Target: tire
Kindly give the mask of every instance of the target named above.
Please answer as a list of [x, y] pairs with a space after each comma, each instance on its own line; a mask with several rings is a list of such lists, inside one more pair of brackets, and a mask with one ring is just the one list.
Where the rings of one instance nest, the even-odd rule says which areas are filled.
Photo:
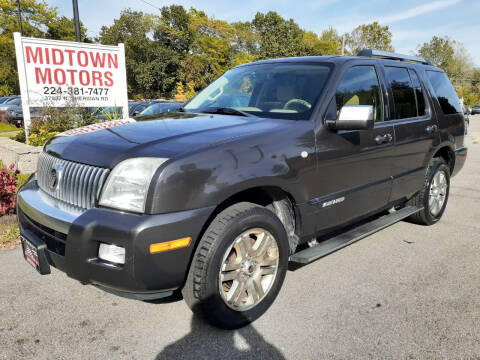
[[[407, 220], [414, 223], [424, 225], [432, 225], [439, 221], [445, 210], [448, 201], [450, 185], [450, 168], [442, 158], [433, 158], [428, 166], [425, 183], [423, 189], [412, 198], [407, 204], [413, 206], [422, 207], [424, 209], [410, 216]], [[438, 193], [443, 194], [443, 204], [436, 203], [436, 207], [432, 205], [430, 194], [431, 191], [438, 191]], [[436, 176], [444, 176], [446, 188], [441, 188], [435, 185], [438, 179], [434, 180]]]
[[182, 291], [184, 299], [193, 312], [199, 315], [216, 327], [227, 329], [235, 329], [247, 325], [265, 313], [277, 296], [284, 280], [288, 264], [289, 246], [286, 231], [277, 216], [266, 208], [251, 203], [243, 202], [231, 206], [219, 213], [207, 228], [196, 249], [185, 285]]

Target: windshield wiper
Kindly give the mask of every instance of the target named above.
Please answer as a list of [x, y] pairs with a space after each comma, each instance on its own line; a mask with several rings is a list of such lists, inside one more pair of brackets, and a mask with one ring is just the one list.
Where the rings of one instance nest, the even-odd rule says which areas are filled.
[[217, 108], [206, 109], [199, 111], [202, 113], [216, 114], [233, 115], [238, 115], [248, 117], [256, 117], [255, 115], [230, 107], [219, 107]]

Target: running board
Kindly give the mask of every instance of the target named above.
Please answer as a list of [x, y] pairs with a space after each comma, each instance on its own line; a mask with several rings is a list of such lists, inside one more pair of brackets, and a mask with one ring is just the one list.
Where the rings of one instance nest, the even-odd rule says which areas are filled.
[[310, 247], [290, 256], [289, 261], [297, 263], [306, 264], [325, 256], [368, 236], [389, 226], [394, 224], [407, 217], [422, 210], [422, 208], [411, 206], [407, 206], [405, 207], [367, 223], [361, 225], [346, 232], [327, 240], [321, 242], [317, 245]]

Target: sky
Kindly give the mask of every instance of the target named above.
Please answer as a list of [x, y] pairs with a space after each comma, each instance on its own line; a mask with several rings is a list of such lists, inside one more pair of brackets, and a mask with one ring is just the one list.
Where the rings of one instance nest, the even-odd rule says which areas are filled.
[[[337, 29], [340, 34], [353, 30], [356, 26], [377, 21], [384, 25], [388, 25], [393, 35], [393, 45], [397, 53], [413, 54], [419, 44], [429, 41], [434, 36], [448, 36], [464, 45], [476, 65], [480, 67], [480, 0], [365, 0], [243, 0], [234, 2], [226, 0], [179, 0], [175, 1], [155, 0], [78, 0], [80, 18], [88, 30], [88, 35], [92, 37], [97, 36], [102, 25], [111, 25], [114, 19], [119, 17], [120, 11], [126, 8], [152, 13], [159, 13], [158, 8], [172, 4], [182, 5], [186, 8], [194, 7], [205, 12], [214, 18], [231, 22], [251, 20], [257, 12], [277, 11], [284, 18], [292, 18], [304, 29], [319, 33], [331, 26]], [[72, 17], [72, 4], [70, 0], [45, 0], [49, 5], [58, 7], [60, 14]]]

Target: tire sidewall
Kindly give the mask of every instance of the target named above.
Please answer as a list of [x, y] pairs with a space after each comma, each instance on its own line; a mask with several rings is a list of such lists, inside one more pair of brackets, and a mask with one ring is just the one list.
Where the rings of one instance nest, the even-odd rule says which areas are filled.
[[[235, 328], [251, 322], [261, 316], [272, 304], [279, 292], [284, 280], [288, 264], [289, 248], [287, 236], [284, 228], [282, 224], [275, 214], [268, 210], [263, 208], [253, 208], [226, 224], [218, 238], [218, 242], [207, 265], [206, 279], [205, 286], [202, 293], [201, 305], [207, 313], [214, 316], [214, 322], [225, 328]], [[228, 307], [225, 303], [220, 294], [219, 283], [219, 275], [224, 255], [227, 250], [238, 236], [245, 231], [252, 228], [263, 228], [271, 233], [276, 240], [279, 251], [279, 263], [276, 276], [273, 284], [269, 291], [259, 304], [249, 310], [243, 311], [236, 311]]]
[[[448, 201], [449, 197], [450, 185], [450, 169], [444, 161], [437, 161], [432, 164], [428, 179], [426, 183], [424, 199], [425, 216], [428, 223], [433, 224], [440, 220], [446, 208]], [[430, 188], [432, 184], [434, 177], [439, 171], [443, 172], [446, 178], [447, 184], [447, 190], [445, 200], [441, 210], [436, 216], [433, 216], [430, 211], [429, 203], [430, 193]]]

